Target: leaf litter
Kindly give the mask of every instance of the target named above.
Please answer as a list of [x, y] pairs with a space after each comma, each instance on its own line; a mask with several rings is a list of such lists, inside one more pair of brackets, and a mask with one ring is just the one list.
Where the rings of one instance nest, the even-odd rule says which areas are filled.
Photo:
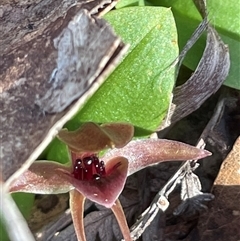
[[209, 211], [201, 215], [199, 218], [198, 224], [186, 240], [193, 240], [193, 238], [197, 238], [197, 240], [207, 240], [211, 241], [216, 240], [216, 241], [225, 240], [234, 241], [240, 239], [239, 225], [240, 221], [240, 208], [239, 204], [240, 196], [240, 137], [238, 137], [231, 151], [223, 162], [220, 169], [219, 173], [214, 183], [212, 191], [215, 196], [214, 200], [209, 207]]
[[[96, 205], [96, 208], [99, 210], [86, 215], [85, 220], [87, 231], [85, 232], [90, 234], [89, 240], [104, 240], [114, 240], [114, 239], [118, 240], [121, 238], [121, 234], [118, 229], [113, 223], [113, 215], [106, 209], [102, 209]], [[147, 198], [145, 196], [148, 192], [148, 200], [153, 199], [153, 193], [149, 191], [149, 187], [143, 184], [137, 192], [137, 200], [132, 203], [128, 201], [128, 205], [126, 206], [124, 205], [124, 201], [122, 201], [123, 207], [125, 207], [127, 219], [132, 221], [130, 223], [130, 226], [134, 219], [135, 221], [137, 216], [148, 206], [142, 205], [142, 200]], [[158, 181], [154, 182], [154, 173], [156, 174], [156, 167], [151, 167], [146, 170], [152, 170], [154, 171], [149, 171], [147, 179], [148, 179], [155, 184], [160, 182]], [[52, 240], [74, 240], [74, 235], [66, 236], [62, 239], [61, 233]], [[166, 182], [174, 172], [170, 172], [164, 177]], [[113, 226], [113, 231], [106, 235], [104, 230], [111, 230]], [[172, 164], [164, 164], [164, 166], [173, 166], [176, 171], [176, 166]], [[144, 235], [142, 240], [154, 240], [149, 238]], [[94, 225], [91, 224], [93, 219], [96, 221]], [[143, 195], [139, 197], [139, 193], [146, 193]], [[91, 234], [96, 234], [97, 239], [94, 239], [94, 235]], [[161, 240], [161, 237], [157, 236], [157, 240]], [[153, 224], [158, 221], [154, 218]], [[156, 188], [156, 186], [150, 188], [151, 190]], [[155, 178], [157, 181], [159, 176]], [[140, 173], [147, 171], [144, 170]], [[124, 191], [127, 190], [127, 186]], [[164, 236], [162, 233], [162, 239]], [[97, 222], [96, 217], [98, 217]], [[104, 217], [104, 222], [102, 221]], [[212, 91], [211, 95], [214, 92]], [[124, 198], [124, 192], [123, 195]], [[219, 86], [220, 88], [220, 83]]]

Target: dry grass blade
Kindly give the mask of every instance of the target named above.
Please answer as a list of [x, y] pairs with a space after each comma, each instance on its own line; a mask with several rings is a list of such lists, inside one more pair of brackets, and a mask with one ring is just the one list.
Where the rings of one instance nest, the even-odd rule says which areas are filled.
[[8, 194], [2, 185], [1, 183], [0, 185], [0, 192], [1, 190], [0, 197], [0, 216], [4, 223], [9, 235], [9, 238], [14, 241], [23, 240], [33, 241], [35, 240], [32, 234], [29, 229], [25, 219], [22, 216], [22, 215], [18, 209], [10, 194]]
[[174, 123], [178, 121], [184, 117], [188, 115], [200, 107], [202, 103], [219, 89], [223, 82], [227, 77], [230, 66], [230, 59], [228, 50], [227, 46], [223, 43], [215, 30], [209, 25], [207, 31], [207, 44], [202, 58], [199, 63], [198, 67], [188, 81], [184, 84], [174, 89], [173, 105], [175, 106], [173, 115], [171, 117], [171, 122]]

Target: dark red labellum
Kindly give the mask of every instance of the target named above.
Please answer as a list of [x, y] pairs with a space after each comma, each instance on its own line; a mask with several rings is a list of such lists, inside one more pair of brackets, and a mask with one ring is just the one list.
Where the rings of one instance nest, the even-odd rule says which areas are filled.
[[79, 180], [99, 180], [102, 176], [106, 175], [105, 167], [104, 162], [99, 160], [99, 158], [95, 155], [90, 155], [92, 156], [88, 156], [81, 159], [79, 158], [75, 160], [74, 169], [72, 175], [73, 173], [74, 178], [78, 179]]

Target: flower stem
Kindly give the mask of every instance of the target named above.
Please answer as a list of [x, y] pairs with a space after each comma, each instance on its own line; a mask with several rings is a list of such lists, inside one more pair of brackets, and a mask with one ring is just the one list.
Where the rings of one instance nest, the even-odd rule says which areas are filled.
[[71, 192], [70, 190], [70, 206], [73, 222], [74, 226], [78, 241], [86, 241], [86, 238], [84, 228], [83, 218], [84, 206], [85, 198], [81, 193], [76, 190], [72, 190]]
[[125, 215], [122, 208], [121, 204], [119, 200], [116, 200], [115, 204], [111, 208], [116, 218], [119, 225], [125, 241], [132, 241], [131, 234], [130, 236], [130, 231], [127, 223]]

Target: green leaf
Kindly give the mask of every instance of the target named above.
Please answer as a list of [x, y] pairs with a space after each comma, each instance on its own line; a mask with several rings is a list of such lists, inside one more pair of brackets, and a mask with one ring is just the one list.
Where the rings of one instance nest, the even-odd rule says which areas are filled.
[[[26, 193], [14, 193], [13, 192], [12, 197], [16, 203], [20, 211], [23, 215], [23, 217], [28, 218], [29, 216], [34, 202], [35, 196], [34, 194]], [[4, 226], [3, 219], [2, 221], [0, 216], [0, 235], [1, 241], [9, 241], [9, 239], [6, 231]]]
[[150, 6], [154, 5], [149, 2], [145, 0], [122, 0], [120, 1], [119, 1], [117, 5], [116, 4], [115, 8], [118, 9], [126, 7], [135, 6]]
[[166, 114], [175, 79], [174, 74], [175, 69], [168, 66], [174, 61], [178, 54], [177, 37], [175, 23], [170, 9], [155, 7], [130, 7], [109, 12], [105, 17], [113, 27], [118, 35], [122, 38], [125, 43], [129, 43], [131, 47], [128, 54], [122, 62], [99, 89], [74, 118], [66, 126], [70, 129], [76, 128], [80, 123], [92, 121], [97, 123], [116, 122], [123, 121], [128, 122], [139, 128], [144, 130], [155, 131]]
[[[240, 89], [240, 79], [239, 81], [240, 72], [239, 68], [240, 64], [240, 26], [239, 22], [240, 16], [239, 0], [232, 0], [231, 2], [222, 0], [215, 1], [207, 1], [207, 5], [209, 14], [209, 19], [211, 23], [216, 29], [220, 35], [222, 39], [229, 47], [230, 52], [231, 64], [229, 75], [224, 83], [224, 85], [228, 86], [233, 88]], [[178, 31], [179, 39], [179, 46], [181, 50], [182, 48], [191, 35], [198, 24], [200, 23], [201, 17], [195, 6], [192, 1], [186, 0], [161, 0], [163, 1], [155, 0], [148, 0], [153, 4], [162, 6], [171, 7], [175, 18]], [[195, 47], [189, 53], [185, 59], [184, 64], [191, 69], [195, 69], [197, 65], [205, 46], [205, 40], [201, 39]]]
[[9, 241], [9, 238], [7, 233], [3, 222], [0, 216], [0, 235], [1, 241]]
[[12, 196], [13, 199], [16, 203], [20, 211], [26, 219], [27, 218], [28, 218], [30, 214], [31, 210], [32, 207], [34, 202], [35, 196], [34, 194], [28, 193], [13, 193]]
[[70, 159], [68, 151], [66, 144], [65, 144], [57, 138], [55, 138], [50, 144], [47, 149], [46, 152], [46, 156], [44, 156], [44, 158], [41, 157], [40, 159], [45, 159], [49, 160], [56, 161], [62, 164], [65, 164], [70, 161]]
[[124, 7], [137, 6], [139, 5], [139, 0], [121, 0], [121, 2], [120, 0], [116, 6], [116, 9], [119, 9]]

